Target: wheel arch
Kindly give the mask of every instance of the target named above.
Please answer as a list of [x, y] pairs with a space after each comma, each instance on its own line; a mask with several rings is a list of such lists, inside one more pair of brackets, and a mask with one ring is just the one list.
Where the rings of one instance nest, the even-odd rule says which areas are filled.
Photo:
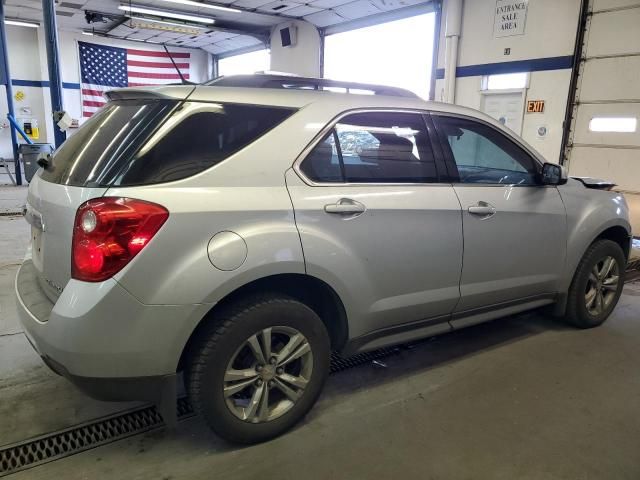
[[227, 306], [249, 295], [261, 292], [285, 295], [293, 298], [308, 306], [319, 316], [325, 325], [330, 337], [332, 350], [341, 350], [347, 342], [349, 335], [347, 316], [343, 302], [334, 289], [324, 281], [307, 274], [287, 273], [285, 274], [276, 274], [260, 278], [250, 282], [230, 292], [211, 308], [198, 324], [189, 337], [182, 351], [178, 364], [177, 371], [183, 370], [192, 348], [198, 342], [206, 325], [215, 320], [216, 313]]
[[628, 260], [630, 255], [631, 245], [630, 240], [631, 236], [631, 232], [621, 225], [614, 225], [603, 230], [589, 245], [587, 249], [597, 240], [605, 239], [610, 240], [618, 244], [623, 250], [626, 260]]
[[563, 316], [566, 310], [568, 294], [568, 290], [574, 278], [580, 261], [584, 256], [588, 250], [596, 241], [603, 240], [610, 240], [618, 244], [623, 251], [626, 261], [629, 257], [631, 248], [631, 232], [627, 225], [619, 223], [614, 223], [602, 227], [592, 240], [579, 248], [579, 255], [574, 255], [570, 267], [569, 274], [566, 279], [553, 311], [553, 316]]

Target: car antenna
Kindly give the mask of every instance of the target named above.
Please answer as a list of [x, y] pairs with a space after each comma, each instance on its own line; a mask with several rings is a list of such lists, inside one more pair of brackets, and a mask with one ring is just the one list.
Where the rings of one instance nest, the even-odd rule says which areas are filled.
[[193, 83], [186, 80], [183, 75], [179, 68], [177, 66], [173, 58], [166, 45], [164, 44], [163, 43], [163, 47], [168, 55], [181, 80], [182, 85], [192, 85]]

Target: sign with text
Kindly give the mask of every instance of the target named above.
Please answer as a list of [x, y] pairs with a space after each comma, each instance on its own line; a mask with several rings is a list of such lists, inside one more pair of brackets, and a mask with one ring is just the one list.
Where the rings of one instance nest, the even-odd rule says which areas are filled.
[[544, 112], [545, 102], [544, 100], [530, 100], [528, 101], [527, 102], [527, 107], [526, 112], [529, 113], [542, 113]]
[[496, 0], [494, 27], [494, 37], [503, 37], [524, 34], [528, 5], [528, 0]]

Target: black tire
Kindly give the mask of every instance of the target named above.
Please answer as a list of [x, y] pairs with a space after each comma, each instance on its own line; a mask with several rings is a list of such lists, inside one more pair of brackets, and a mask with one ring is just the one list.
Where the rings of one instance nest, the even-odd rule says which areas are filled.
[[[609, 240], [597, 240], [587, 249], [576, 270], [568, 295], [566, 319], [570, 324], [580, 328], [591, 328], [601, 325], [609, 316], [615, 307], [620, 297], [624, 284], [624, 275], [626, 264], [624, 253], [618, 244]], [[598, 313], [592, 313], [587, 307], [585, 296], [590, 288], [590, 275], [595, 267], [608, 257], [613, 258], [617, 263], [619, 275], [616, 290], [611, 292], [611, 301]]]
[[[325, 325], [315, 312], [305, 305], [291, 298], [280, 295], [255, 295], [218, 312], [212, 322], [205, 327], [196, 346], [192, 351], [188, 368], [188, 391], [195, 411], [202, 416], [213, 431], [230, 442], [249, 444], [263, 442], [279, 435], [290, 429], [307, 414], [318, 398], [329, 372], [330, 362], [330, 341]], [[310, 347], [312, 359], [312, 368], [309, 379], [300, 396], [284, 414], [271, 420], [252, 423], [236, 417], [224, 396], [225, 374], [230, 363], [237, 358], [239, 349], [248, 348], [247, 339], [270, 327], [281, 327], [294, 329], [305, 337]], [[264, 337], [260, 337], [260, 344], [264, 345]], [[272, 383], [265, 380], [265, 388]], [[248, 389], [256, 389], [252, 383]]]

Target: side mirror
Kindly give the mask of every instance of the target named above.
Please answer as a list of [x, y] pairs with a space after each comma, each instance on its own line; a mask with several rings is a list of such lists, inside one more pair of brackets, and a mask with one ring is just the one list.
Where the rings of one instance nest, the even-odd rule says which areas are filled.
[[566, 169], [562, 166], [558, 164], [550, 163], [544, 163], [542, 168], [541, 175], [541, 183], [545, 185], [562, 185], [566, 183], [568, 178]]

